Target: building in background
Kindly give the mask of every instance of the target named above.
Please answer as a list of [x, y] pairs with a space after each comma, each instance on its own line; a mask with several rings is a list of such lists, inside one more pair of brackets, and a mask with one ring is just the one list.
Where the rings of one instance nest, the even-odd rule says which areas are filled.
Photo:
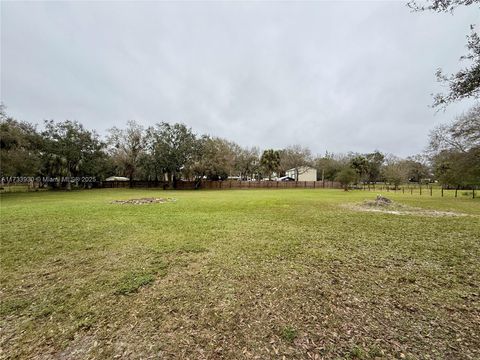
[[293, 168], [286, 171], [286, 176], [294, 179], [297, 181], [316, 181], [317, 179], [317, 170], [314, 168], [306, 166], [304, 166], [297, 168]]

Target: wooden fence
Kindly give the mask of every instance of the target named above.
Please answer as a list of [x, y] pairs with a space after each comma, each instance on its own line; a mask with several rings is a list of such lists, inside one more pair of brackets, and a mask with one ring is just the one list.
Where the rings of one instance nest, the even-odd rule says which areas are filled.
[[[187, 190], [200, 189], [217, 190], [240, 189], [255, 189], [259, 188], [266, 189], [289, 189], [298, 188], [319, 189], [326, 188], [337, 189], [341, 188], [341, 183], [330, 181], [240, 181], [236, 180], [214, 181], [203, 180], [199, 182], [191, 181], [178, 181], [176, 184], [176, 190]], [[130, 187], [135, 188], [168, 188], [168, 184], [163, 182], [145, 181], [119, 182], [114, 181], [110, 182], [103, 182], [100, 187], [107, 188], [126, 188]]]
[[[240, 189], [291, 189], [295, 188], [314, 189], [342, 189], [341, 183], [330, 181], [241, 181], [236, 180], [214, 181], [203, 180], [199, 182], [191, 181], [178, 181], [176, 184], [176, 190], [191, 190], [198, 189], [217, 190]], [[426, 185], [421, 186], [417, 185], [405, 185], [395, 188], [394, 186], [383, 184], [367, 184], [350, 188], [353, 189], [376, 192], [389, 193], [416, 194], [430, 196], [448, 196], [465, 196], [476, 197], [476, 192], [475, 188], [469, 189], [464, 189], [446, 188], [438, 186]], [[93, 187], [114, 188], [159, 188], [168, 189], [169, 185], [165, 182], [145, 181], [135, 181], [129, 182], [116, 182], [118, 181], [98, 183]]]
[[238, 181], [232, 180], [234, 181], [202, 181], [201, 187], [205, 189], [254, 189], [258, 188], [267, 189], [281, 189], [304, 188], [314, 189], [317, 188], [341, 188], [340, 183], [328, 181], [323, 182], [321, 181]]

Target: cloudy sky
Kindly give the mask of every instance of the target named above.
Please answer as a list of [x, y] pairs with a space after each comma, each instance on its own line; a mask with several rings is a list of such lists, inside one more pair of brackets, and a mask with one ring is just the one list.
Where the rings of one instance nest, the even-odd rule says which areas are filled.
[[9, 2], [1, 1], [1, 100], [7, 107], [7, 113], [19, 119], [41, 124], [44, 119], [77, 120], [102, 134], [113, 126], [123, 126], [132, 119], [146, 126], [163, 121], [185, 123], [197, 132], [225, 137], [242, 145], [279, 148], [292, 144], [309, 146], [314, 153], [380, 150], [405, 156], [420, 152], [426, 144], [429, 130], [435, 125], [452, 119], [471, 105], [468, 101], [450, 106], [445, 113], [430, 108], [433, 93], [443, 89], [434, 78], [438, 66], [451, 73], [460, 68], [458, 58], [465, 53], [465, 35], [469, 33], [469, 24], [478, 22], [479, 7], [459, 8], [453, 14], [413, 13], [401, 2], [111, 2]]

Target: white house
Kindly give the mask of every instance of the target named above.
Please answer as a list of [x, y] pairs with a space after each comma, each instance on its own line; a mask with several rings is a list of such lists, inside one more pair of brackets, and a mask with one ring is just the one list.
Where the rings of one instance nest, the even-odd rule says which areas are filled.
[[286, 176], [290, 177], [298, 181], [316, 181], [317, 179], [317, 170], [314, 168], [306, 166], [304, 166], [297, 168], [293, 168], [286, 171]]
[[105, 181], [129, 181], [129, 178], [125, 177], [116, 176], [112, 176], [107, 178], [106, 177]]

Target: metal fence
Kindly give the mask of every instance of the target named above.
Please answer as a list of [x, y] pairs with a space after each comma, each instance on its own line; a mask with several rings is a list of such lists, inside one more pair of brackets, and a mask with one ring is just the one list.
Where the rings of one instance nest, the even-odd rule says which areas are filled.
[[366, 191], [372, 191], [390, 193], [398, 193], [414, 195], [437, 196], [443, 197], [446, 196], [452, 196], [456, 198], [460, 196], [466, 196], [474, 199], [477, 195], [477, 186], [470, 186], [461, 188], [459, 187], [452, 187], [433, 185], [429, 184], [423, 185], [415, 184], [417, 185], [401, 185], [397, 187], [391, 185], [379, 184], [375, 185], [364, 185], [360, 187], [356, 187], [356, 189], [360, 189]]

